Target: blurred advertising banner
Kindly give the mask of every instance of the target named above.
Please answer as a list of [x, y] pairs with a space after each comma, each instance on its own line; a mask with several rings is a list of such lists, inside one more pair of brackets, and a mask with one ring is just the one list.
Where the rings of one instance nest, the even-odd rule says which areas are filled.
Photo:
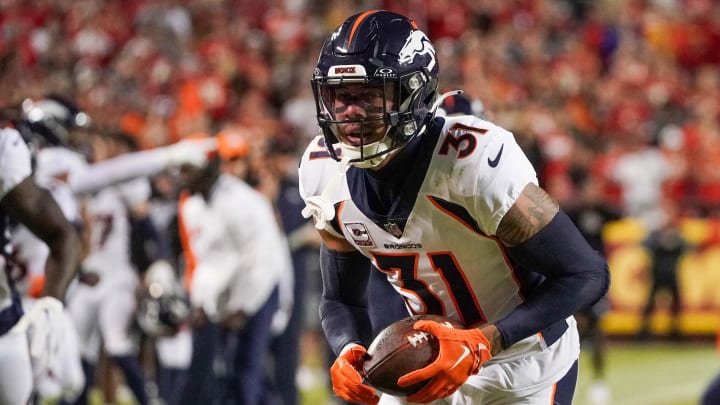
[[[680, 256], [676, 271], [680, 295], [680, 310], [676, 325], [683, 336], [715, 335], [720, 327], [720, 219], [679, 219], [676, 226], [682, 237], [691, 246]], [[607, 223], [603, 233], [612, 280], [608, 295], [611, 306], [603, 321], [603, 328], [609, 335], [633, 335], [639, 332], [643, 323], [642, 314], [651, 290], [653, 275], [651, 266], [653, 254], [643, 243], [650, 234], [639, 221], [628, 219]], [[665, 290], [656, 296], [656, 306], [649, 320], [649, 329], [652, 334], [669, 334], [673, 324], [670, 294]]]

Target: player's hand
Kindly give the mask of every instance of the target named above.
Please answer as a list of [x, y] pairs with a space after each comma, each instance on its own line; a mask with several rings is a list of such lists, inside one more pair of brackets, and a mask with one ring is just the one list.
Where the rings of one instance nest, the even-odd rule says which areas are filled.
[[168, 146], [164, 147], [164, 150], [168, 165], [173, 166], [189, 165], [197, 167], [204, 167], [208, 161], [208, 154], [217, 149], [217, 142], [215, 138], [209, 137], [201, 139], [185, 139]]
[[82, 270], [78, 272], [78, 281], [83, 284], [93, 287], [97, 285], [100, 281], [100, 277], [98, 273], [93, 271], [88, 271]]
[[398, 381], [399, 386], [409, 386], [426, 380], [431, 379], [421, 390], [407, 398], [408, 402], [425, 403], [448, 396], [458, 389], [467, 379], [471, 375], [476, 374], [482, 365], [492, 358], [490, 343], [486, 336], [478, 329], [457, 329], [449, 325], [427, 320], [420, 320], [413, 325], [415, 329], [427, 332], [435, 336], [439, 343], [439, 354], [435, 361], [426, 367], [411, 372], [401, 377]]
[[64, 343], [67, 325], [67, 319], [63, 313], [63, 304], [55, 298], [47, 296], [38, 299], [34, 302], [32, 307], [18, 322], [11, 330], [15, 332], [27, 333], [31, 357], [33, 364], [43, 369], [47, 369], [52, 366]]
[[374, 390], [368, 386], [362, 383], [362, 377], [359, 372], [362, 368], [363, 362], [366, 356], [366, 349], [360, 345], [356, 344], [344, 349], [335, 361], [330, 370], [330, 374], [334, 392], [339, 397], [346, 401], [351, 402], [365, 404], [377, 404], [379, 399]]
[[189, 322], [191, 327], [195, 328], [199, 328], [207, 325], [210, 321], [204, 311], [200, 308], [192, 308], [189, 317]]
[[234, 330], [239, 331], [243, 329], [247, 323], [248, 317], [246, 313], [241, 310], [237, 310], [224, 315], [221, 320], [221, 325], [230, 330]]

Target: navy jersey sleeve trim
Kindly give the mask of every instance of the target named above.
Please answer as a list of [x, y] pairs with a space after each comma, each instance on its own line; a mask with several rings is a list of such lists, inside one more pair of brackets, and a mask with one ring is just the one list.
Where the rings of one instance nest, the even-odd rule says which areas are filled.
[[343, 233], [340, 222], [340, 214], [344, 205], [344, 201], [343, 203], [342, 201], [337, 203], [334, 206], [335, 214], [334, 218], [330, 222], [331, 225], [336, 232], [340, 235], [344, 234]]
[[370, 261], [358, 252], [340, 252], [329, 249], [323, 244], [320, 253], [320, 259], [323, 286], [319, 310], [322, 328], [331, 347], [336, 355], [349, 343], [356, 343], [367, 346], [372, 338], [372, 331], [368, 311], [367, 286], [371, 268]]
[[[508, 255], [519, 264], [530, 271], [542, 274], [546, 278], [534, 290], [527, 292], [526, 301], [496, 323], [507, 347], [533, 334], [543, 331], [578, 311], [598, 301], [608, 291], [610, 276], [606, 260], [600, 253], [592, 249], [588, 243], [566, 214], [560, 211], [546, 227], [533, 237], [521, 244], [507, 249]], [[558, 337], [555, 332], [546, 337], [546, 342]]]

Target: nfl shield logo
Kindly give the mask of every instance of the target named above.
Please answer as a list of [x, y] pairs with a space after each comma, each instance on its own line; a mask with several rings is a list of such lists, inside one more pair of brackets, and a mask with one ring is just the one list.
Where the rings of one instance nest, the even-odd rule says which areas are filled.
[[386, 231], [392, 235], [397, 238], [400, 238], [402, 235], [402, 231], [399, 227], [395, 222], [388, 222], [383, 225]]

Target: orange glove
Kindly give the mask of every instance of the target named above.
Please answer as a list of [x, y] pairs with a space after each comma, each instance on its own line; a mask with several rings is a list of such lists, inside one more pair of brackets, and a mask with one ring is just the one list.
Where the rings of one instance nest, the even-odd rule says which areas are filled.
[[427, 403], [448, 396], [454, 392], [466, 381], [469, 376], [477, 373], [481, 365], [488, 361], [492, 358], [490, 343], [484, 334], [478, 329], [456, 329], [449, 325], [427, 320], [420, 320], [413, 325], [415, 329], [427, 332], [435, 336], [439, 343], [439, 354], [433, 363], [421, 369], [413, 371], [399, 378], [398, 385], [407, 386], [432, 378], [421, 390], [407, 398], [408, 402], [421, 403]]
[[358, 370], [362, 370], [362, 366], [366, 355], [366, 349], [360, 345], [357, 344], [345, 349], [339, 355], [330, 369], [330, 373], [333, 389], [336, 395], [346, 401], [350, 402], [373, 405], [378, 403], [379, 399], [374, 390], [367, 385], [363, 385], [361, 376]]

